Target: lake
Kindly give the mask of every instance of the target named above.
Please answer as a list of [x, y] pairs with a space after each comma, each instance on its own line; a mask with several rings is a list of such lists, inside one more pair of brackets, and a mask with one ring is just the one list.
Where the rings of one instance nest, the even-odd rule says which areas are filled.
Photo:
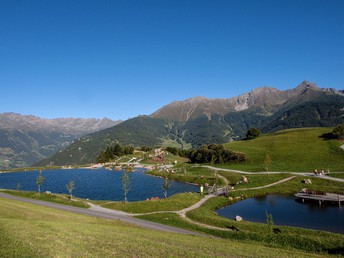
[[[41, 186], [41, 192], [50, 191], [53, 193], [62, 193], [67, 194], [66, 185], [69, 181], [74, 181], [75, 185], [73, 192], [73, 196], [86, 199], [101, 200], [113, 200], [120, 201], [124, 200], [124, 196], [120, 177], [121, 177], [124, 171], [117, 171], [101, 169], [60, 169], [56, 170], [43, 170], [42, 174], [44, 178], [44, 182]], [[133, 172], [129, 172], [130, 180], [130, 189], [128, 195], [128, 201], [138, 201], [153, 197], [164, 198], [162, 186], [163, 180], [162, 178], [150, 176], [144, 173], [145, 169], [141, 168], [136, 168]], [[29, 171], [25, 172], [18, 172], [4, 173], [0, 174], [0, 188], [5, 189], [17, 189], [18, 184], [20, 184], [20, 190], [29, 191], [37, 191], [37, 187], [36, 180], [38, 176], [38, 171]], [[185, 192], [195, 192], [200, 191], [198, 187], [194, 185], [174, 181], [168, 191], [168, 196], [178, 193]]]
[[344, 207], [338, 207], [338, 204], [323, 204], [320, 207], [318, 202], [307, 202], [303, 203], [299, 201], [293, 196], [268, 195], [263, 197], [249, 198], [221, 208], [215, 211], [220, 215], [227, 218], [234, 219], [236, 215], [243, 217], [243, 220], [257, 222], [266, 223], [266, 211], [272, 215], [274, 224], [277, 225], [282, 225], [328, 231], [338, 233], [344, 234]]

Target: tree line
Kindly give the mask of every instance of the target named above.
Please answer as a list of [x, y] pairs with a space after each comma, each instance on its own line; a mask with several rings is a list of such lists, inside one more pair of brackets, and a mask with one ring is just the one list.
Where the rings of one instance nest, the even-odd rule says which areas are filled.
[[101, 151], [99, 155], [97, 156], [96, 161], [98, 163], [104, 163], [113, 161], [115, 158], [126, 155], [133, 154], [134, 152], [134, 147], [130, 146], [126, 146], [118, 144], [113, 145], [115, 146], [111, 146], [107, 147], [105, 151]]
[[243, 162], [247, 159], [244, 153], [227, 150], [220, 144], [209, 144], [207, 145], [205, 144], [200, 147], [195, 149], [181, 150], [171, 147], [167, 147], [165, 150], [175, 155], [178, 155], [184, 157], [189, 158], [191, 163], [209, 163], [213, 164], [234, 163], [238, 163]]

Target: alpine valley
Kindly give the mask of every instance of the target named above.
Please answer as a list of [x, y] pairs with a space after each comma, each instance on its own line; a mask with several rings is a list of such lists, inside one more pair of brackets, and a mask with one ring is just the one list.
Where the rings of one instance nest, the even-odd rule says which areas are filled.
[[2, 113], [0, 116], [0, 169], [14, 168], [21, 167], [30, 166], [42, 159], [50, 156], [62, 149], [66, 147], [79, 137], [100, 130], [114, 126], [122, 121], [113, 121], [106, 118], [100, 119], [67, 118], [45, 119], [34, 116], [23, 115], [12, 113]]
[[[84, 135], [65, 148], [58, 151], [55, 155], [40, 161], [35, 165], [72, 165], [93, 163], [100, 152], [113, 144], [118, 143], [126, 145], [141, 146], [167, 146], [183, 148], [189, 148], [212, 143], [222, 143], [243, 138], [249, 128], [255, 127], [260, 129], [263, 133], [272, 132], [289, 128], [312, 127], [330, 127], [344, 123], [344, 91], [328, 88], [320, 88], [314, 84], [304, 80], [300, 85], [293, 89], [283, 91], [269, 87], [260, 87], [236, 97], [231, 98], [211, 99], [203, 97], [196, 97], [181, 101], [175, 101], [161, 108], [152, 114], [136, 117], [100, 131]], [[64, 146], [60, 144], [56, 146], [52, 143], [44, 145], [56, 150]], [[47, 130], [47, 134], [55, 132]], [[3, 141], [0, 146], [4, 148]], [[70, 137], [65, 142], [71, 141]]]

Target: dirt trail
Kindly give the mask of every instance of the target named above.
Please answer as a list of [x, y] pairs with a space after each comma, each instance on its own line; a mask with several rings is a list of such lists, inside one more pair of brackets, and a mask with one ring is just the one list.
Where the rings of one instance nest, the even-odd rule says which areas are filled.
[[[327, 175], [323, 176], [315, 176], [314, 173], [308, 172], [285, 172], [287, 171], [281, 172], [275, 172], [277, 171], [271, 172], [251, 172], [236, 170], [231, 169], [219, 168], [211, 166], [198, 166], [199, 167], [203, 167], [208, 168], [212, 170], [216, 170], [220, 171], [231, 172], [237, 173], [250, 175], [265, 174], [292, 174], [300, 176], [315, 177], [333, 181], [344, 182], [344, 179], [332, 177]], [[198, 167], [197, 166], [193, 166], [196, 167]]]

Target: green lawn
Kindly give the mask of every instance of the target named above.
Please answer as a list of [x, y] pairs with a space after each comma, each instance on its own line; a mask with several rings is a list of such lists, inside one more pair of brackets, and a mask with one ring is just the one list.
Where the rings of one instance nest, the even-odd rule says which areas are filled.
[[[217, 183], [219, 185], [224, 185], [224, 181], [220, 178], [216, 178], [214, 171], [207, 168], [199, 167], [194, 167], [193, 165], [184, 163], [185, 164], [180, 164], [176, 166], [173, 169], [177, 172], [173, 174], [169, 173], [168, 177], [174, 180], [182, 182], [186, 182], [195, 184], [199, 185], [208, 183], [210, 185], [214, 185], [212, 184]], [[166, 177], [167, 173], [168, 172], [164, 171], [159, 172], [155, 170], [151, 171], [146, 174], [162, 177]]]
[[125, 203], [123, 202], [95, 202], [103, 207], [112, 209], [119, 210], [131, 213], [145, 213], [159, 211], [174, 211], [183, 209], [188, 207], [199, 201], [203, 196], [197, 193], [179, 193], [181, 194], [176, 194], [168, 198], [164, 199], [148, 201], [132, 202]]
[[332, 172], [329, 176], [333, 177], [338, 178], [344, 179], [344, 173], [337, 172], [337, 174], [335, 171], [333, 174]]
[[226, 149], [243, 152], [247, 155], [247, 161], [242, 164], [221, 165], [224, 167], [229, 167], [233, 169], [237, 169], [247, 171], [265, 171], [266, 167], [264, 163], [267, 153], [271, 158], [271, 163], [268, 167], [270, 171], [288, 171], [303, 172], [312, 171], [315, 169], [328, 169], [331, 171], [344, 171], [344, 150], [339, 147], [343, 142], [324, 138], [323, 136], [332, 132], [332, 128], [306, 128], [302, 129], [293, 129], [281, 131], [275, 133], [263, 135], [255, 139], [251, 140], [236, 141], [224, 144]]
[[161, 232], [144, 229], [115, 220], [107, 220], [70, 213], [0, 198], [0, 257], [258, 257], [321, 257], [321, 256], [297, 250], [287, 250], [270, 247], [265, 245], [215, 238], [200, 237]]

